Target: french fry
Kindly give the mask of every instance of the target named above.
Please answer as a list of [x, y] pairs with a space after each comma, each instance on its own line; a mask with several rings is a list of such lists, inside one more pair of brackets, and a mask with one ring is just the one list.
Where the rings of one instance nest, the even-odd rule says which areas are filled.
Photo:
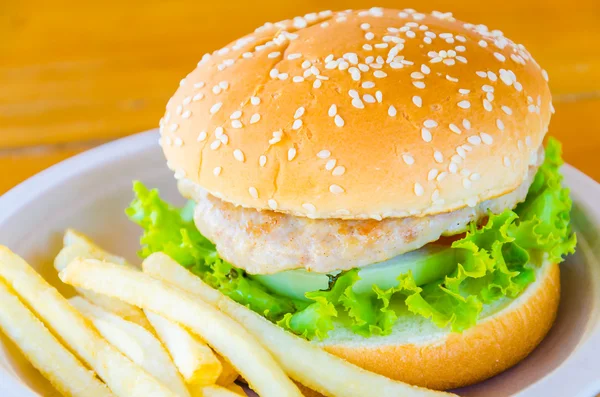
[[216, 382], [218, 385], [226, 387], [234, 383], [238, 378], [239, 374], [229, 361], [221, 356], [217, 355], [217, 357], [220, 361], [222, 365], [222, 371], [219, 377]]
[[197, 397], [237, 397], [246, 396], [245, 392], [240, 387], [241, 395], [235, 388], [234, 390], [216, 385], [206, 386], [202, 388], [202, 394]]
[[246, 393], [243, 388], [239, 385], [235, 383], [232, 383], [232, 384], [226, 387], [228, 389], [233, 392], [242, 396], [246, 396]]
[[[84, 235], [73, 230], [69, 229], [65, 234], [64, 240], [65, 246], [59, 253], [54, 261], [54, 267], [59, 272], [67, 266], [72, 261], [77, 258], [88, 258], [108, 261], [129, 267], [135, 267], [122, 258], [111, 254], [99, 247]], [[76, 289], [78, 293], [94, 304], [127, 320], [132, 321], [150, 330], [152, 329], [143, 312], [138, 308], [116, 299], [98, 294], [82, 289]]]
[[[286, 331], [252, 311], [216, 291], [170, 258], [164, 256], [157, 260], [142, 265], [145, 273], [172, 284], [215, 306], [241, 324], [261, 342], [274, 356], [292, 378], [318, 392], [328, 396], [359, 397], [373, 395], [381, 397], [403, 396], [407, 397], [452, 395], [447, 393], [433, 391], [408, 385], [365, 370], [331, 354], [305, 340]], [[215, 293], [220, 294], [220, 298], [216, 297]]]
[[222, 374], [223, 366], [217, 356], [205, 343], [195, 336], [191, 334], [184, 328], [180, 325], [150, 311], [145, 311], [147, 317], [154, 329], [157, 335], [169, 352], [174, 362], [190, 389], [194, 389], [202, 386], [215, 384]]
[[170, 356], [161, 343], [152, 333], [137, 324], [123, 319], [91, 303], [80, 297], [74, 297], [68, 301], [87, 318], [104, 338], [126, 356], [171, 390], [176, 395], [184, 397], [190, 395]]
[[196, 333], [221, 355], [228, 358], [231, 363], [250, 384], [253, 389], [263, 397], [302, 396], [295, 384], [287, 377], [270, 354], [262, 347], [258, 341], [239, 324], [211, 305], [205, 303], [194, 295], [142, 273], [114, 264], [105, 263], [95, 260], [75, 260], [64, 269], [59, 275], [63, 282], [117, 298], [147, 310], [154, 312], [183, 325]]
[[41, 321], [23, 305], [17, 296], [13, 295], [7, 286], [0, 279], [0, 328], [15, 344], [32, 364], [62, 395], [77, 397], [106, 397], [113, 396], [108, 387], [97, 378], [93, 372], [89, 370], [51, 334]]
[[67, 229], [63, 238], [63, 243], [65, 247], [74, 246], [85, 247], [92, 256], [97, 259], [104, 260], [124, 266], [135, 267], [129, 263], [122, 257], [111, 254], [96, 244], [86, 235], [73, 229]]
[[146, 397], [150, 395], [175, 397], [171, 391], [126, 357], [104, 339], [97, 332], [68, 302], [57, 290], [52, 287], [34, 270], [21, 258], [13, 253], [5, 247], [0, 246], [0, 275], [14, 291], [18, 291], [19, 296], [56, 335], [60, 335], [61, 341], [86, 364], [95, 371], [98, 375], [108, 386], [114, 394], [120, 397]]

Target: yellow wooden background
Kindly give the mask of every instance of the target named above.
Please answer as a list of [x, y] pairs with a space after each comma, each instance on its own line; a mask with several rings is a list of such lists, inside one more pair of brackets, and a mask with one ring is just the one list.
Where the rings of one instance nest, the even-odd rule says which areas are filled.
[[[0, 0], [0, 194], [34, 173], [66, 157], [112, 139], [156, 127], [165, 103], [175, 89], [181, 77], [192, 69], [203, 53], [216, 49], [266, 21], [274, 21], [317, 10], [371, 7], [374, 2], [358, 0], [312, 0], [308, 1], [264, 0], [161, 1], [118, 0], [95, 1], [79, 0]], [[557, 112], [551, 124], [550, 133], [564, 141], [566, 160], [600, 182], [600, 0], [549, 1], [545, 0], [506, 0], [502, 1], [456, 0], [378, 1], [377, 5], [396, 8], [414, 7], [424, 11], [434, 10], [451, 11], [460, 19], [502, 29], [508, 37], [524, 44], [549, 73]]]

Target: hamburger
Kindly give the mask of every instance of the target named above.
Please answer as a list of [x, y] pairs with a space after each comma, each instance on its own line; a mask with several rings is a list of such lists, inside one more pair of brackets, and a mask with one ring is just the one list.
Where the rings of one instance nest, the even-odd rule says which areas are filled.
[[567, 188], [562, 188], [560, 143], [551, 139], [543, 143], [553, 110], [547, 75], [522, 45], [514, 43], [497, 30], [457, 20], [449, 13], [374, 8], [360, 11], [320, 12], [264, 26], [203, 58], [170, 98], [160, 125], [160, 143], [183, 196], [191, 200], [184, 208], [173, 207], [139, 182], [134, 183], [135, 199], [126, 214], [143, 228], [141, 257], [161, 250], [215, 288], [282, 327], [365, 369], [416, 385], [436, 389], [456, 388], [484, 380], [518, 363], [542, 341], [555, 319], [560, 295], [559, 264], [577, 243], [570, 227], [571, 202]]

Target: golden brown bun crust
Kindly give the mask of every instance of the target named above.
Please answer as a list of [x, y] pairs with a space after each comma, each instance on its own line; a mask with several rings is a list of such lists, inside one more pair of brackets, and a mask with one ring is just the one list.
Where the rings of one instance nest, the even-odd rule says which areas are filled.
[[216, 196], [238, 205], [319, 218], [374, 218], [432, 214], [450, 211], [513, 191], [522, 182], [546, 132], [552, 109], [550, 93], [545, 73], [524, 48], [503, 37], [501, 32], [455, 20], [450, 14], [421, 14], [395, 10], [374, 9], [366, 11], [314, 14], [265, 26], [207, 57], [184, 80], [168, 104], [165, 116], [161, 121], [162, 145], [170, 166], [178, 177], [186, 176]]
[[[486, 319], [476, 326], [461, 334], [452, 333], [442, 342], [434, 342], [419, 346], [409, 344], [371, 348], [352, 348], [339, 345], [325, 346], [327, 351], [368, 370], [415, 385], [440, 390], [452, 389], [477, 383], [504, 371], [524, 359], [543, 339], [551, 327], [556, 317], [560, 296], [560, 273], [558, 264], [549, 265], [537, 276], [542, 278], [535, 285], [536, 289], [522, 304], [508, 308]], [[305, 396], [321, 396], [317, 392], [311, 391]]]

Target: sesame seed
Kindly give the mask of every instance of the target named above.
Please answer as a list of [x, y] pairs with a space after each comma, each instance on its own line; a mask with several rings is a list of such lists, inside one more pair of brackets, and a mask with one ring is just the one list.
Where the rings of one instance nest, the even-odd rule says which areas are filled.
[[437, 181], [440, 182], [444, 180], [448, 173], [444, 171], [442, 172], [440, 172], [436, 178]]
[[201, 82], [203, 81], [196, 83], [193, 85], [195, 89], [196, 88], [203, 88], [205, 86], [205, 82]]
[[421, 66], [421, 71], [422, 73], [427, 75], [428, 74], [429, 74], [431, 70], [427, 65], [423, 64]]
[[188, 96], [184, 98], [182, 102], [183, 105], [186, 106], [190, 104], [192, 100], [192, 97], [190, 96]]
[[463, 119], [462, 124], [465, 129], [469, 130], [471, 128], [471, 124], [469, 120], [467, 119]]
[[494, 72], [490, 71], [488, 71], [486, 75], [487, 75], [488, 79], [494, 82], [497, 81], [497, 76]]
[[371, 88], [375, 87], [375, 83], [368, 81], [366, 81], [361, 84], [362, 88], [368, 89]]
[[345, 167], [343, 166], [338, 166], [333, 169], [332, 174], [334, 176], [340, 176], [344, 174], [345, 172]]
[[455, 78], [449, 75], [447, 75], [445, 76], [448, 81], [454, 82], [458, 82], [460, 80], [457, 78]]
[[215, 176], [219, 176], [221, 174], [222, 168], [223, 167], [215, 167], [213, 170], [214, 177]]
[[204, 98], [204, 94], [202, 93], [198, 93], [192, 97], [193, 101], [198, 101]]
[[309, 203], [306, 203], [302, 204], [302, 207], [309, 212], [316, 212], [316, 208], [313, 204]]
[[250, 101], [252, 105], [256, 105], [260, 104], [260, 98], [255, 96], [252, 96], [250, 99]]
[[478, 42], [479, 46], [483, 47], [484, 48], [488, 46], [488, 43], [484, 40], [483, 39]]
[[488, 77], [487, 76], [487, 73], [483, 71], [476, 71], [476, 73], [479, 77], [484, 78]]
[[327, 161], [325, 167], [326, 170], [329, 171], [333, 170], [336, 165], [337, 161], [336, 159], [331, 159]]
[[183, 119], [187, 119], [191, 117], [191, 113], [192, 114], [190, 110], [186, 110], [181, 116]]
[[339, 114], [336, 114], [334, 118], [335, 125], [339, 127], [343, 127], [344, 125], [344, 121]]
[[505, 113], [508, 115], [512, 115], [512, 109], [507, 106], [502, 106], [501, 108], [504, 112]]
[[331, 117], [334, 117], [337, 113], [337, 106], [334, 104], [332, 104], [329, 109], [328, 111], [328, 115]]
[[432, 135], [430, 131], [426, 128], [422, 128], [421, 130], [421, 134], [422, 138], [425, 142], [431, 142], [432, 140]]
[[292, 127], [293, 130], [297, 130], [301, 128], [303, 123], [301, 119], [298, 119], [293, 122]]
[[216, 150], [220, 147], [221, 143], [221, 141], [220, 140], [216, 140], [211, 143], [210, 147], [212, 150]]
[[455, 174], [456, 174], [458, 170], [458, 166], [455, 162], [451, 162], [449, 165], [448, 169], [450, 173]]
[[472, 185], [471, 181], [469, 179], [465, 178], [462, 181], [463, 187], [466, 189], [470, 189]]
[[367, 30], [372, 26], [368, 23], [363, 23], [360, 25], [361, 29], [366, 30]]
[[414, 158], [409, 154], [403, 154], [402, 156], [403, 160], [407, 165], [411, 165], [414, 164]]
[[470, 102], [466, 100], [465, 100], [458, 102], [458, 106], [463, 109], [467, 109], [470, 108]]
[[242, 112], [238, 110], [239, 111], [236, 111], [230, 115], [230, 119], [235, 120], [235, 119], [239, 119], [241, 117], [242, 113]]
[[461, 94], [465, 95], [470, 93], [470, 90], [469, 89], [465, 89], [461, 88], [457, 91]]
[[419, 96], [414, 96], [412, 97], [412, 101], [418, 108], [422, 107], [422, 98]]
[[318, 79], [316, 79], [313, 83], [313, 88], [317, 89], [321, 87], [322, 83], [322, 81]]
[[509, 157], [508, 156], [504, 156], [503, 161], [504, 166], [509, 167], [511, 166], [511, 161]]
[[428, 181], [430, 181], [434, 180], [437, 176], [439, 172], [437, 169], [433, 168], [428, 172], [428, 176], [427, 177]]
[[547, 71], [544, 69], [542, 69], [541, 72], [543, 77], [546, 82], [550, 81], [549, 80], [549, 77]]
[[455, 47], [455, 50], [459, 52], [463, 52], [466, 51], [466, 47], [461, 45]]
[[207, 136], [207, 135], [206, 131], [201, 131], [198, 136], [197, 139], [198, 142], [202, 142], [202, 141], [206, 140]]
[[492, 106], [489, 100], [487, 99], [483, 99], [483, 106], [485, 110], [489, 112], [492, 111]]
[[424, 193], [424, 189], [421, 184], [417, 183], [415, 183], [414, 187], [414, 191], [415, 195], [420, 196], [422, 196]]
[[265, 155], [261, 155], [259, 158], [259, 165], [262, 167], [264, 167], [267, 161], [267, 159]]
[[235, 149], [233, 153], [234, 158], [238, 161], [243, 162], [245, 161], [245, 159], [244, 155], [242, 151], [238, 149]]
[[501, 121], [503, 120], [497, 119], [496, 122], [497, 127], [501, 130], [503, 131], [505, 128], [504, 123]]
[[489, 134], [482, 132], [480, 134], [481, 139], [485, 144], [490, 145], [493, 143], [493, 139]]
[[364, 109], [364, 103], [359, 99], [361, 98], [354, 98], [351, 103], [352, 103], [353, 106], [359, 109]]
[[514, 88], [519, 92], [521, 92], [523, 88], [521, 83], [515, 81], [513, 84]]
[[292, 53], [294, 54], [289, 54], [287, 57], [288, 60], [292, 60], [300, 58], [303, 55], [300, 53]]
[[388, 114], [391, 118], [392, 117], [396, 116], [397, 112], [396, 108], [392, 105], [390, 105], [390, 107], [388, 109]]
[[231, 126], [236, 129], [240, 129], [243, 128], [243, 125], [241, 121], [239, 120], [232, 120], [231, 122]]
[[357, 91], [353, 89], [352, 89], [348, 91], [349, 96], [352, 98], [359, 98], [359, 95]]
[[370, 32], [367, 32], [365, 35], [365, 39], [370, 40], [371, 40], [375, 37], [374, 33]]
[[424, 121], [423, 124], [426, 128], [433, 128], [438, 126], [438, 124], [435, 120], [429, 119], [428, 119]]
[[256, 113], [252, 115], [250, 119], [250, 124], [253, 124], [259, 121], [261, 116], [260, 115], [259, 113]]
[[258, 199], [258, 192], [256, 188], [254, 187], [249, 187], [248, 191], [249, 191], [250, 196], [254, 197], [252, 198]]
[[277, 201], [273, 199], [269, 199], [268, 202], [269, 207], [273, 210], [276, 210], [278, 206]]
[[217, 95], [221, 93], [222, 89], [218, 85], [214, 85], [216, 86], [213, 86], [212, 90], [213, 94]]
[[420, 81], [413, 81], [413, 85], [417, 88], [422, 89], [424, 89], [426, 85], [425, 84], [424, 82]]
[[175, 146], [180, 147], [184, 145], [183, 141], [180, 137], [176, 137], [178, 138], [175, 138], [174, 142]]
[[371, 95], [370, 94], [366, 94], [362, 96], [364, 97], [363, 98], [364, 102], [369, 103], [374, 103], [376, 102], [375, 98]]
[[186, 82], [186, 79], [185, 78], [180, 80], [180, 84], [178, 85], [183, 86], [184, 86]]
[[376, 70], [373, 74], [375, 78], [383, 78], [387, 76], [387, 73], [384, 72], [380, 70]]
[[506, 58], [503, 54], [496, 52], [494, 52], [494, 57], [500, 61], [503, 62], [507, 59]]
[[294, 76], [292, 79], [293, 82], [296, 83], [300, 83], [305, 81], [304, 77], [300, 76]]
[[305, 108], [303, 107], [299, 107], [296, 111], [294, 115], [294, 119], [298, 119], [298, 118], [302, 117], [302, 116], [305, 112]]
[[435, 151], [434, 152], [434, 160], [438, 163], [442, 163], [443, 161], [443, 156], [441, 152], [437, 150]]
[[290, 148], [287, 155], [288, 161], [292, 161], [296, 156], [297, 151], [296, 150], [295, 148]]
[[377, 100], [378, 103], [381, 103], [383, 98], [382, 97], [382, 92], [378, 90], [377, 92], [376, 90], [375, 96]]
[[322, 150], [317, 153], [317, 157], [322, 159], [326, 159], [330, 157], [331, 153], [329, 150]]
[[468, 136], [467, 141], [470, 143], [474, 145], [477, 145], [481, 144], [481, 139], [480, 137], [476, 135], [473, 135], [469, 137]]
[[182, 115], [181, 114], [183, 110], [183, 106], [182, 105], [178, 105], [176, 109], [176, 112], [174, 112], [178, 115]]
[[176, 123], [174, 123], [170, 125], [170, 131], [173, 132], [177, 131], [177, 130], [179, 127], [180, 126]]
[[219, 103], [215, 103], [210, 109], [210, 113], [213, 114], [217, 113], [221, 108], [222, 104], [222, 102], [217, 102]]
[[414, 79], [423, 79], [425, 77], [423, 73], [419, 72], [412, 72], [410, 76]]

